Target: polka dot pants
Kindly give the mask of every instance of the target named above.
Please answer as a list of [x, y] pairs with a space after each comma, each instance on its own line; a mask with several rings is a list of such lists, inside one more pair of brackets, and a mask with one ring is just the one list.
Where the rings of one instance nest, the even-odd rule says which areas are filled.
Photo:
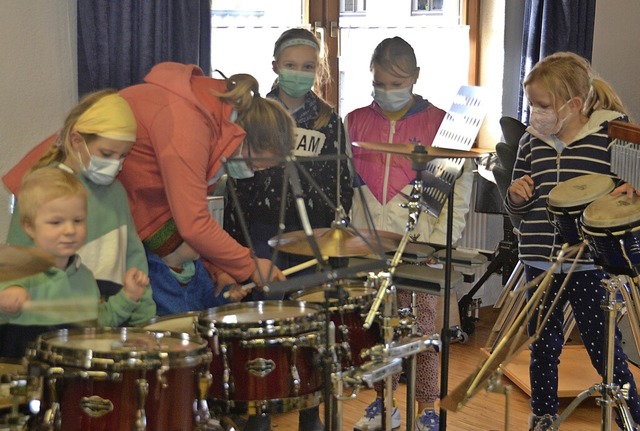
[[[557, 305], [545, 326], [541, 331], [537, 340], [530, 347], [531, 353], [530, 370], [531, 392], [531, 405], [533, 413], [537, 416], [548, 414], [553, 415], [558, 413], [559, 403], [557, 394], [558, 386], [558, 365], [564, 342], [563, 325], [563, 310], [567, 300], [571, 305], [577, 326], [594, 368], [603, 376], [603, 353], [605, 349], [604, 339], [606, 332], [604, 325], [605, 313], [601, 308], [601, 302], [607, 299], [607, 291], [601, 286], [601, 280], [605, 275], [601, 271], [578, 271], [572, 274]], [[640, 424], [640, 405], [636, 386], [627, 364], [627, 358], [622, 349], [620, 332], [616, 327], [614, 358], [614, 383], [621, 386], [626, 383], [630, 384], [629, 398], [627, 402], [633, 420]], [[566, 277], [566, 274], [555, 274], [543, 308], [544, 314], [555, 297]], [[527, 283], [545, 271], [525, 265], [525, 274]], [[541, 306], [539, 304], [528, 326], [529, 336], [534, 333], [536, 326], [536, 317]], [[526, 293], [531, 296], [533, 289]]]

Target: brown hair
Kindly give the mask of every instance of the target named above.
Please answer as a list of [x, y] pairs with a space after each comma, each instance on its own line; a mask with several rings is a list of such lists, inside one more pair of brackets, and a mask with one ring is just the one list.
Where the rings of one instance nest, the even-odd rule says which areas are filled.
[[554, 106], [559, 101], [567, 101], [575, 97], [581, 98], [584, 103], [582, 114], [588, 117], [596, 110], [605, 109], [627, 114], [626, 110], [620, 98], [611, 85], [599, 77], [595, 76], [588, 61], [582, 57], [572, 52], [557, 52], [542, 59], [533, 67], [523, 82], [523, 88], [535, 82], [550, 93]]
[[20, 189], [20, 223], [31, 225], [34, 221], [41, 206], [57, 198], [76, 196], [82, 197], [85, 201], [85, 207], [88, 196], [88, 192], [76, 175], [60, 168], [56, 167], [45, 167], [35, 170], [29, 173], [23, 178]]
[[279, 156], [287, 155], [293, 147], [295, 136], [295, 123], [292, 117], [280, 103], [261, 97], [259, 93], [259, 86], [257, 80], [249, 74], [236, 74], [226, 79], [228, 91], [222, 94], [212, 93], [235, 108], [238, 115], [236, 123], [246, 131], [245, 141], [256, 154], [267, 151]]

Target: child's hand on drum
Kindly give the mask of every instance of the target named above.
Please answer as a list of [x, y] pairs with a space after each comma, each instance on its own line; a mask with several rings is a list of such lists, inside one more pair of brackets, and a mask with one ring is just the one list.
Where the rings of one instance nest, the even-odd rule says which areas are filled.
[[611, 193], [612, 196], [617, 196], [621, 194], [626, 194], [629, 198], [633, 197], [634, 193], [639, 196], [640, 196], [640, 190], [635, 190], [631, 184], [627, 183], [626, 183], [614, 189]]
[[534, 189], [534, 183], [532, 179], [529, 175], [526, 175], [514, 180], [511, 184], [508, 189], [509, 197], [514, 204], [519, 205], [524, 203], [528, 201], [532, 198]]
[[19, 286], [9, 286], [0, 293], [0, 311], [7, 313], [18, 313], [22, 308], [25, 302], [29, 301], [30, 297], [27, 291], [23, 287]]
[[127, 297], [133, 301], [138, 301], [143, 295], [145, 291], [146, 287], [149, 283], [149, 279], [147, 274], [136, 268], [131, 268], [125, 273], [124, 282], [124, 293]]
[[224, 290], [224, 298], [230, 301], [235, 302], [240, 302], [247, 294], [251, 292], [251, 289], [244, 288], [244, 287], [237, 284], [235, 284]]

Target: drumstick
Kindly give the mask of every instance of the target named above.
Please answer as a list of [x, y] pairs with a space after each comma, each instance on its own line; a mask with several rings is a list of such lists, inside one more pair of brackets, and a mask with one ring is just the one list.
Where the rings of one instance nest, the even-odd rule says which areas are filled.
[[97, 309], [98, 305], [98, 298], [86, 297], [88, 298], [62, 299], [38, 300], [30, 300], [25, 302], [22, 306], [22, 311], [39, 312], [64, 312], [66, 311], [73, 312], [78, 310], [83, 311], [89, 309]]
[[[306, 269], [315, 265], [318, 263], [317, 259], [312, 259], [302, 263], [286, 269], [282, 270], [282, 272], [286, 277], [301, 270]], [[257, 285], [253, 282], [246, 284], [239, 287], [243, 290], [248, 290], [253, 289]], [[228, 291], [223, 294], [224, 298], [228, 298], [230, 296]], [[265, 287], [265, 293], [269, 289]]]

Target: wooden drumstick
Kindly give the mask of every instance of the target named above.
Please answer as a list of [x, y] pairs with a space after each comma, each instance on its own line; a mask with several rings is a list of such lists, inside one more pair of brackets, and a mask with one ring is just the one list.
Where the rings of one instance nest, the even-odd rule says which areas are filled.
[[[318, 263], [317, 259], [312, 259], [302, 263], [286, 269], [282, 270], [282, 273], [286, 276], [288, 276], [299, 271], [306, 269], [315, 265]], [[253, 289], [257, 285], [253, 282], [246, 284], [239, 287], [243, 290], [248, 290]], [[225, 292], [223, 296], [226, 298], [230, 297], [229, 292]], [[265, 287], [265, 292], [269, 291]]]

